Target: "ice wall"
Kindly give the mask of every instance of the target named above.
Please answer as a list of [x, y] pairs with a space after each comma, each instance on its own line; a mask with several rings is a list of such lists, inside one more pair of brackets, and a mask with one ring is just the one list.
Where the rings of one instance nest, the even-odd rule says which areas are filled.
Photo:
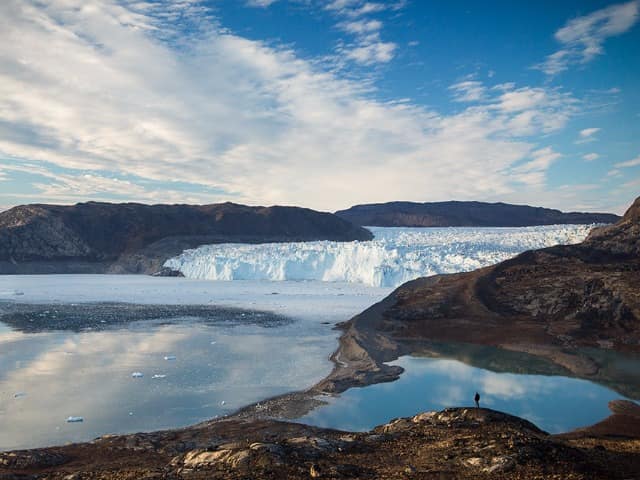
[[558, 244], [581, 243], [593, 225], [556, 225], [551, 226], [512, 228], [394, 228], [368, 227], [376, 235], [374, 240], [366, 242], [332, 242], [328, 241], [261, 244], [228, 244], [208, 245], [183, 252], [180, 256], [169, 259], [164, 266], [183, 272], [186, 277], [217, 280], [316, 280], [361, 283], [373, 286], [392, 287], [421, 276], [472, 270], [502, 261], [526, 250], [541, 248]]

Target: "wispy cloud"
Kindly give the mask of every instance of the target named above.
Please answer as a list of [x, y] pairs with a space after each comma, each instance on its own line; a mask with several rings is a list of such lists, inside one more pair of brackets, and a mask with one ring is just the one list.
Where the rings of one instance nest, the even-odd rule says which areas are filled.
[[458, 102], [476, 102], [482, 100], [485, 95], [486, 88], [482, 82], [471, 80], [466, 80], [452, 85], [448, 88], [454, 93], [454, 100]]
[[370, 16], [388, 10], [398, 10], [404, 7], [404, 2], [400, 1], [380, 3], [361, 0], [335, 0], [325, 5], [324, 9], [341, 20], [338, 24], [339, 28], [354, 36], [354, 41], [346, 41], [338, 47], [338, 53], [348, 59], [362, 65], [369, 66], [388, 62], [392, 60], [398, 47], [394, 42], [382, 41], [381, 33], [383, 22]]
[[592, 127], [590, 128], [582, 129], [579, 133], [579, 138], [573, 143], [578, 144], [583, 144], [593, 142], [597, 140], [595, 136], [602, 128]]
[[531, 152], [530, 160], [523, 164], [518, 166], [513, 169], [514, 176], [518, 182], [531, 186], [543, 186], [546, 181], [546, 173], [548, 169], [555, 161], [559, 159], [562, 155], [555, 151], [550, 147], [547, 147]]
[[247, 5], [253, 7], [264, 8], [268, 7], [274, 3], [279, 0], [247, 0]]
[[600, 155], [596, 153], [589, 153], [582, 156], [585, 161], [589, 161], [589, 162], [597, 160], [599, 157], [600, 159]]
[[549, 75], [556, 75], [568, 69], [573, 65], [585, 64], [591, 61], [597, 56], [604, 53], [603, 44], [607, 38], [625, 33], [635, 25], [638, 20], [640, 1], [634, 0], [628, 2], [614, 5], [598, 10], [590, 14], [572, 19], [555, 33], [555, 38], [561, 45], [561, 49], [546, 57], [545, 61], [534, 67]]
[[629, 168], [633, 167], [640, 166], [640, 154], [639, 156], [631, 160], [614, 164], [615, 169], [616, 168]]
[[[222, 192], [200, 200], [227, 198], [253, 203], [288, 203], [330, 210], [369, 201], [444, 199], [481, 199], [498, 195], [525, 195], [523, 187], [514, 184], [514, 173], [531, 174], [526, 183], [533, 188], [543, 188], [544, 172], [558, 155], [537, 145], [529, 136], [561, 130], [579, 107], [575, 98], [561, 89], [503, 84], [497, 89], [476, 85], [486, 91], [482, 103], [471, 103], [456, 113], [446, 114], [407, 102], [383, 102], [374, 99], [370, 88], [297, 56], [290, 48], [246, 39], [220, 28], [214, 20], [199, 24], [197, 34], [187, 43], [174, 43], [178, 33], [173, 2], [134, 5], [104, 1], [99, 8], [86, 8], [84, 0], [53, 0], [49, 2], [6, 0], [0, 3], [0, 17], [5, 21], [0, 40], [0, 155], [25, 164], [52, 165], [66, 172], [33, 185], [41, 194], [70, 195], [74, 190], [87, 197], [96, 192], [114, 193], [129, 189], [140, 197], [150, 193], [128, 177], [133, 176], [167, 184], [167, 196], [181, 195], [170, 186], [177, 182]], [[345, 2], [361, 9], [362, 2]], [[362, 173], [367, 172], [368, 182], [362, 182]]]
[[593, 127], [591, 128], [587, 128], [580, 131], [579, 134], [581, 138], [587, 138], [591, 137], [602, 129], [599, 128]]

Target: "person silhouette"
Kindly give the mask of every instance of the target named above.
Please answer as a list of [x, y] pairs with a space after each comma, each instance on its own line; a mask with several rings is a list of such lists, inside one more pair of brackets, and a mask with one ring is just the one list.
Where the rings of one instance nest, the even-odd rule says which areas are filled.
[[479, 408], [480, 394], [477, 392], [476, 392], [474, 397], [475, 403], [477, 408]]

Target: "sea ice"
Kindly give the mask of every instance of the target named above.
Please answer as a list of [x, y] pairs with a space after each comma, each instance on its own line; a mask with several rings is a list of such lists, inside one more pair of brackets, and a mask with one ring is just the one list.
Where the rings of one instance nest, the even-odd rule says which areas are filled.
[[328, 241], [262, 244], [227, 244], [207, 245], [187, 251], [166, 261], [164, 266], [180, 271], [188, 278], [219, 280], [267, 280], [271, 281], [304, 280], [357, 283], [381, 287], [394, 287], [421, 276], [472, 270], [500, 262], [527, 250], [562, 244], [578, 243], [584, 239], [594, 225], [555, 225], [549, 226], [510, 228], [484, 228], [466, 227], [444, 228], [391, 228], [369, 227], [376, 238], [370, 242], [334, 242]]
[[67, 423], [78, 423], [83, 422], [84, 418], [80, 416], [69, 416], [66, 420]]
[[145, 375], [141, 372], [133, 372], [131, 375], [131, 377], [136, 378], [141, 378]]

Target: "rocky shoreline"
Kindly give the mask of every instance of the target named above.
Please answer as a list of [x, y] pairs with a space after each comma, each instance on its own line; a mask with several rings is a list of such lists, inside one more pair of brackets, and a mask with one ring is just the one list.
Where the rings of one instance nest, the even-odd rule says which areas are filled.
[[[640, 471], [640, 430], [635, 427], [635, 435], [611, 437], [606, 434], [595, 435], [588, 430], [567, 436], [551, 436], [525, 420], [492, 410], [472, 408], [452, 408], [437, 412], [426, 412], [413, 417], [396, 419], [367, 432], [350, 433], [272, 420], [248, 420], [233, 417], [178, 430], [118, 436], [106, 435], [91, 442], [51, 448], [0, 453], [0, 478], [7, 480], [46, 478], [71, 480], [90, 479], [217, 479], [384, 478], [440, 478], [615, 479], [634, 478]], [[640, 424], [640, 413], [629, 407], [624, 414], [618, 414], [617, 422]]]

